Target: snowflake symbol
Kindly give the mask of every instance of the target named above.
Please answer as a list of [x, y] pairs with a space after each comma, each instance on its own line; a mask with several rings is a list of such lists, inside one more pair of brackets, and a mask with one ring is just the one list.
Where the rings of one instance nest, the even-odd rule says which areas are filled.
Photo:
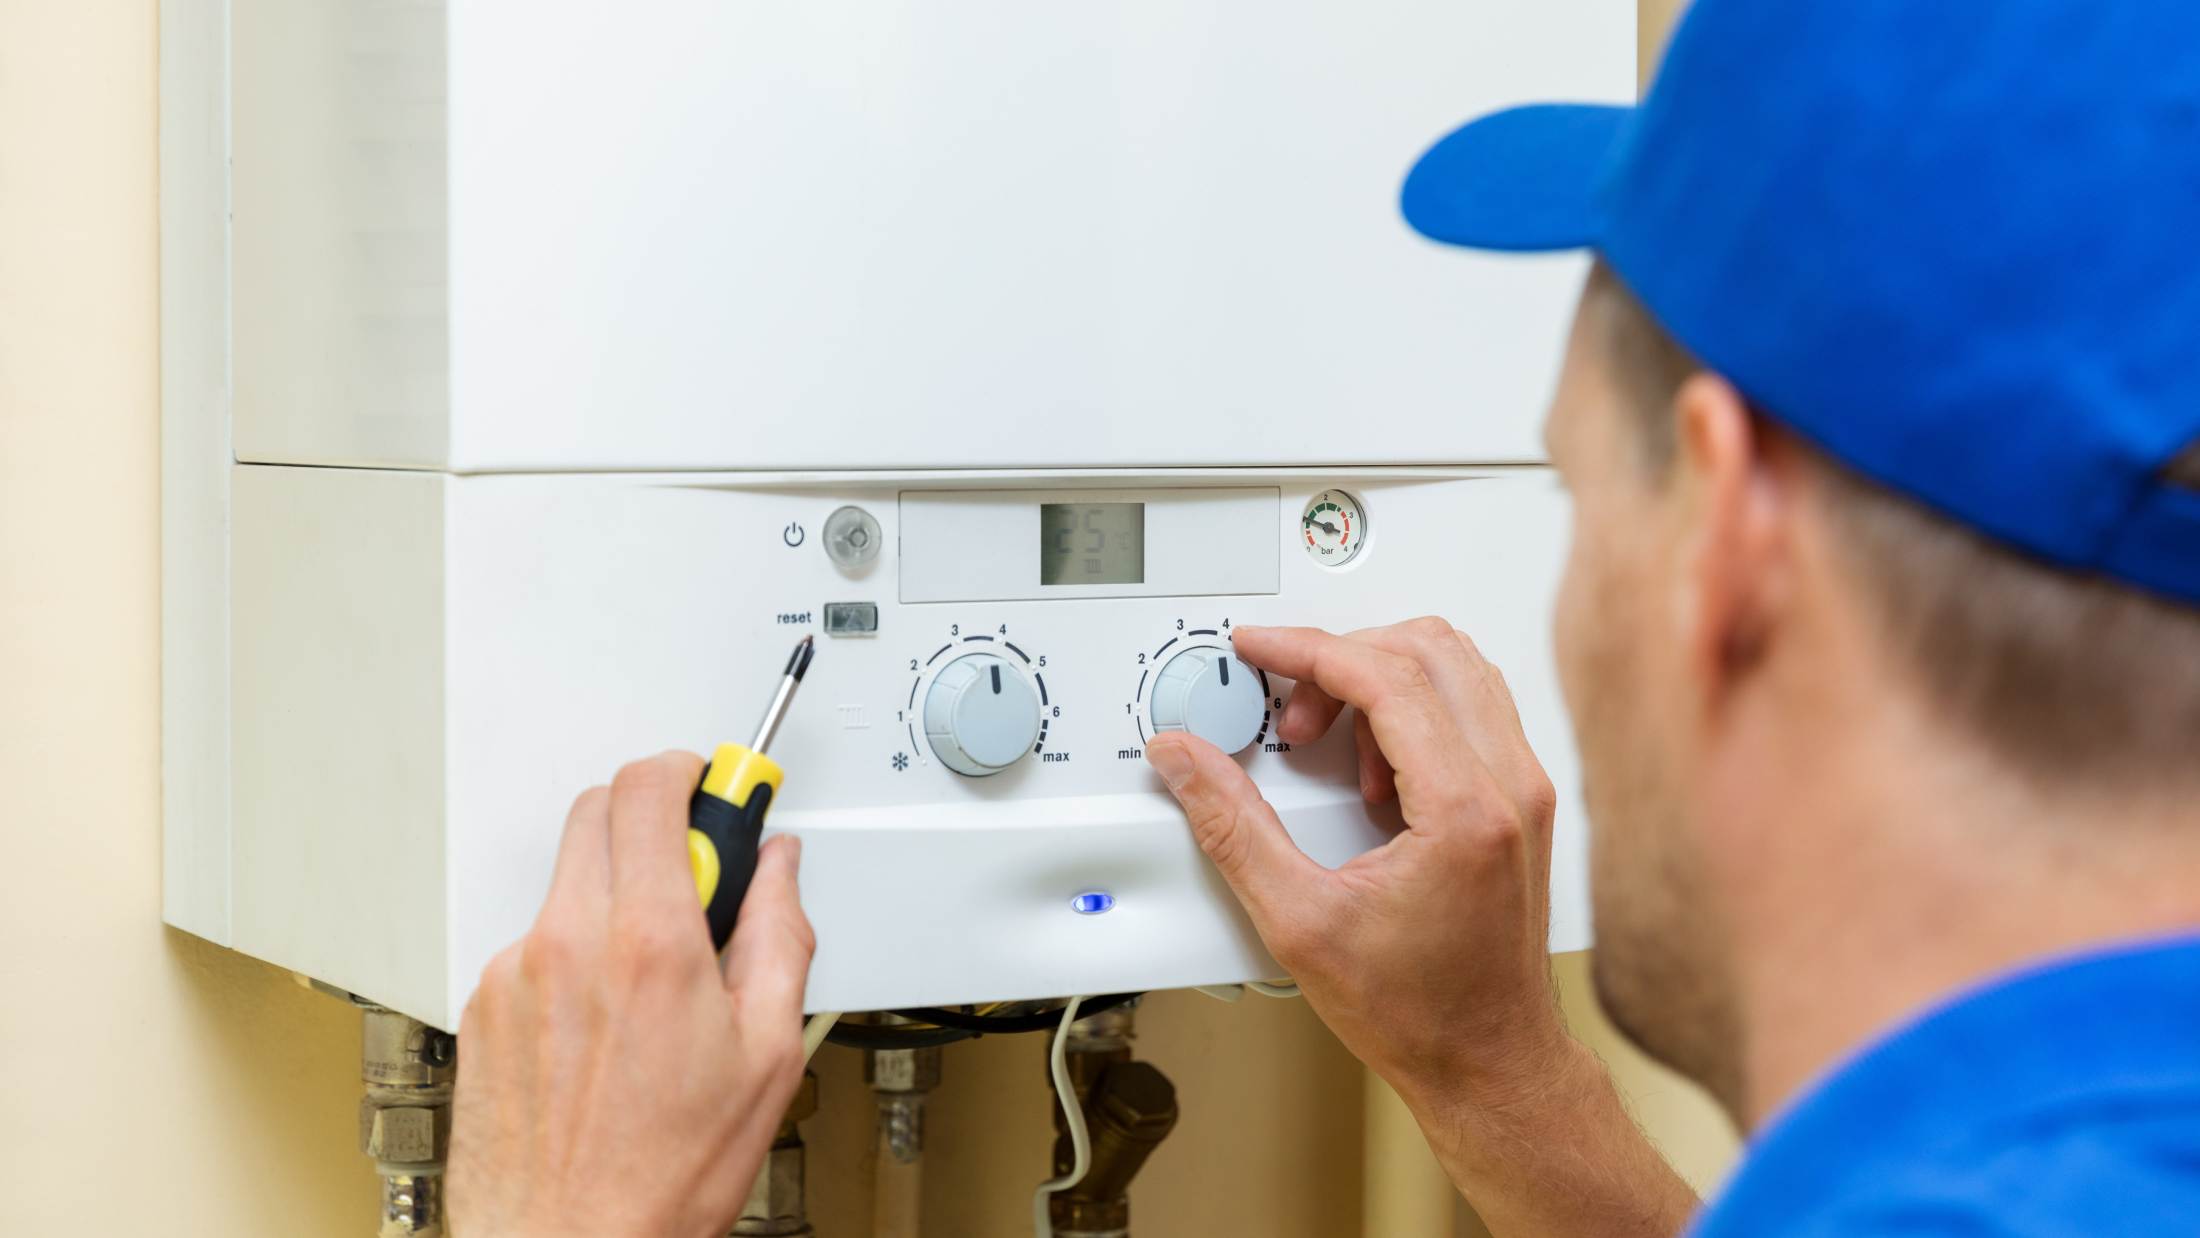
[[907, 770], [910, 760], [907, 754], [902, 752], [896, 752], [892, 758], [892, 768], [898, 772]]

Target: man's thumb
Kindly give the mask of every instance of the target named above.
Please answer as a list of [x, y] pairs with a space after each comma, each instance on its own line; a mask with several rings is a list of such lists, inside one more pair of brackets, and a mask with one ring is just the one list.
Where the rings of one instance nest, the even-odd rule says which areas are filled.
[[1183, 808], [1196, 841], [1262, 929], [1268, 928], [1270, 910], [1292, 904], [1291, 892], [1324, 872], [1292, 842], [1279, 819], [1242, 768], [1210, 743], [1179, 731], [1156, 735], [1147, 748], [1147, 759]]

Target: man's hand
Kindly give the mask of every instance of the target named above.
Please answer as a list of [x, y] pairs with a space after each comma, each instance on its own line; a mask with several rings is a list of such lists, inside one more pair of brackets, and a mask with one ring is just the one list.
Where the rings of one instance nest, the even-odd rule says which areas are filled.
[[1277, 723], [1278, 738], [1303, 745], [1323, 736], [1349, 705], [1357, 709], [1361, 791], [1370, 804], [1398, 799], [1407, 830], [1332, 872], [1300, 852], [1239, 764], [1204, 742], [1180, 733], [1157, 735], [1148, 747], [1149, 759], [1182, 803], [1198, 841], [1236, 893], [1273, 954], [1348, 1048], [1404, 1093], [1494, 1083], [1538, 1070], [1567, 1043], [1547, 959], [1548, 872], [1555, 793], [1526, 741], [1507, 687], [1465, 636], [1437, 618], [1341, 636], [1300, 628], [1239, 628], [1234, 649], [1247, 663], [1299, 681]]
[[1181, 803], [1199, 843], [1246, 909], [1264, 942], [1345, 1046], [1400, 1091], [1447, 1168], [1494, 1232], [1547, 1235], [1677, 1232], [1696, 1202], [1628, 1119], [1599, 1063], [1564, 1030], [1547, 956], [1549, 863], [1556, 794], [1526, 740], [1506, 682], [1466, 636], [1438, 618], [1338, 636], [1310, 628], [1239, 628], [1234, 649], [1247, 663], [1299, 681], [1276, 726], [1279, 739], [1311, 743], [1353, 708], [1363, 794], [1371, 804], [1396, 798], [1407, 828], [1384, 845], [1330, 871], [1300, 852], [1240, 765], [1209, 744], [1183, 733], [1156, 735], [1147, 757]]
[[449, 1191], [454, 1229], [470, 1238], [720, 1238], [735, 1222], [802, 1073], [800, 1004], [815, 940], [796, 898], [797, 839], [778, 838], [765, 845], [722, 965], [713, 952], [690, 868], [686, 838], [687, 805], [702, 772], [700, 757], [669, 753], [624, 767], [610, 786], [582, 794], [569, 816], [549, 897], [529, 934], [490, 962], [462, 1020]]

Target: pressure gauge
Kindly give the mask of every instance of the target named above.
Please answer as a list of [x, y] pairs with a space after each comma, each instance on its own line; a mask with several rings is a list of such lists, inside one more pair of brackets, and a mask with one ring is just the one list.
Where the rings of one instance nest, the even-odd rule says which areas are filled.
[[1330, 568], [1341, 567], [1354, 559], [1364, 545], [1367, 534], [1367, 521], [1358, 501], [1344, 490], [1330, 489], [1315, 495], [1309, 502], [1302, 516], [1301, 532], [1307, 553], [1315, 562]]

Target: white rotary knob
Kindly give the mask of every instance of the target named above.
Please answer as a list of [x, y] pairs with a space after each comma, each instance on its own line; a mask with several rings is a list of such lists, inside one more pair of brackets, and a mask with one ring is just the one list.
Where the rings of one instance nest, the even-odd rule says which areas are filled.
[[1257, 740], [1265, 722], [1266, 702], [1260, 676], [1226, 649], [1198, 646], [1173, 656], [1157, 676], [1151, 695], [1151, 715], [1156, 732], [1183, 730], [1201, 737], [1226, 752], [1237, 752]]
[[958, 773], [980, 778], [1002, 772], [1032, 750], [1039, 734], [1041, 705], [1029, 681], [1001, 656], [975, 652], [952, 661], [935, 677], [924, 702], [924, 726], [931, 748], [941, 762]]

